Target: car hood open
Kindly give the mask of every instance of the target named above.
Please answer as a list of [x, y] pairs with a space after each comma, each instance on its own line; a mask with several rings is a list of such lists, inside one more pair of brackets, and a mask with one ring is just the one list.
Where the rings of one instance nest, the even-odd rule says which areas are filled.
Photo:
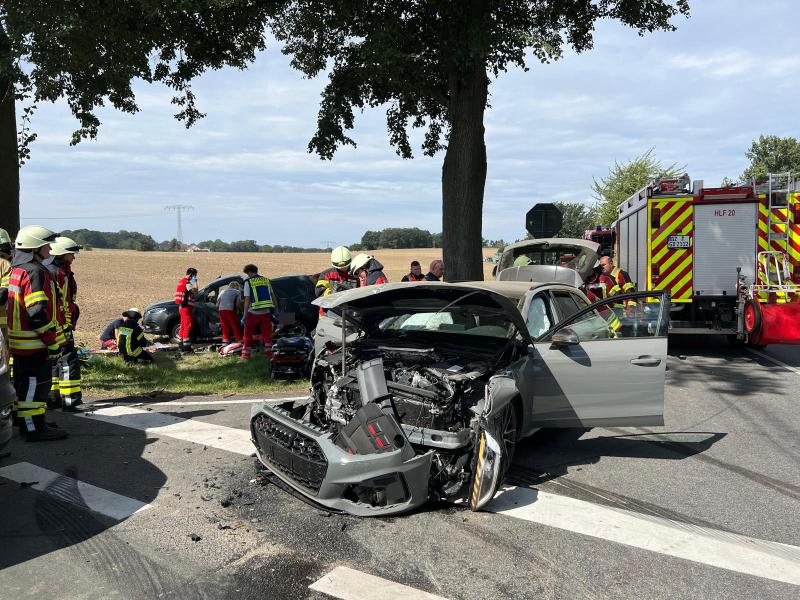
[[434, 312], [462, 299], [468, 304], [503, 312], [525, 338], [527, 329], [515, 302], [500, 293], [487, 289], [485, 283], [480, 282], [475, 285], [438, 282], [410, 282], [408, 283], [390, 283], [347, 290], [316, 299], [313, 304], [339, 315], [347, 310], [347, 320], [361, 326], [376, 322], [405, 310], [412, 310], [422, 312]]
[[504, 270], [513, 267], [515, 259], [529, 252], [540, 250], [559, 252], [563, 255], [570, 255], [574, 256], [570, 264], [561, 269], [568, 268], [578, 273], [582, 282], [588, 279], [598, 259], [599, 243], [588, 240], [573, 238], [543, 238], [522, 241], [508, 246], [504, 249], [502, 257], [497, 269], [498, 276]]

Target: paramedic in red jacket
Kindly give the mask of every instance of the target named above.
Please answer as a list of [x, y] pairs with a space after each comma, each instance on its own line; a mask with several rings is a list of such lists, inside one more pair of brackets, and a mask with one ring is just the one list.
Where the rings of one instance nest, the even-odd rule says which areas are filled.
[[186, 276], [181, 279], [176, 287], [175, 296], [175, 303], [179, 305], [180, 323], [180, 349], [184, 351], [191, 351], [191, 343], [192, 315], [194, 299], [197, 289], [197, 271], [194, 267], [186, 270]]

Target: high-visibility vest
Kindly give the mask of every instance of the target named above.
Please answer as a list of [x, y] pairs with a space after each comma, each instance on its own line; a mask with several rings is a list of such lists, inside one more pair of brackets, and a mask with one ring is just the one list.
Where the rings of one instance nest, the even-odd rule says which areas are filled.
[[176, 288], [174, 299], [175, 303], [179, 305], [179, 306], [183, 306], [185, 302], [188, 302], [187, 293], [187, 286], [189, 282], [189, 278], [188, 276], [181, 279], [178, 284]]
[[[10, 279], [11, 267], [10, 261], [4, 258], [0, 257], [0, 288], [8, 288]], [[0, 307], [0, 327], [4, 328], [7, 326], [6, 303], [3, 303]]]
[[141, 345], [145, 337], [141, 331], [136, 337], [135, 335], [136, 346], [134, 346], [134, 329], [123, 324], [119, 328], [119, 335], [117, 341], [117, 346], [121, 353], [128, 356], [135, 357], [142, 353], [142, 349]]
[[251, 300], [249, 308], [253, 310], [271, 309], [275, 307], [271, 285], [269, 279], [260, 275], [249, 277], [246, 281], [249, 285], [251, 292]]

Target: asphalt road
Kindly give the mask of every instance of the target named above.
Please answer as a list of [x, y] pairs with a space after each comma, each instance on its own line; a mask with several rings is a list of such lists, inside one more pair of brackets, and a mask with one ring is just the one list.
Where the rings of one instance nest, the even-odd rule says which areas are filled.
[[[250, 404], [226, 398], [186, 398], [157, 404], [121, 399], [114, 408], [97, 403], [98, 412], [120, 410], [132, 413], [117, 421], [54, 412], [49, 417], [72, 433], [68, 441], [30, 445], [14, 439], [0, 465], [0, 596], [11, 598], [354, 598], [728, 598], [797, 598], [800, 572], [800, 348], [774, 347], [762, 353], [730, 348], [717, 338], [689, 338], [672, 342], [666, 390], [665, 428], [542, 431], [520, 445], [505, 491], [487, 512], [472, 513], [458, 505], [433, 506], [409, 516], [368, 520], [326, 513], [307, 505], [272, 484], [254, 480], [258, 469], [243, 442]], [[159, 431], [143, 431], [151, 420], [163, 419]], [[186, 441], [203, 434], [206, 443]]]

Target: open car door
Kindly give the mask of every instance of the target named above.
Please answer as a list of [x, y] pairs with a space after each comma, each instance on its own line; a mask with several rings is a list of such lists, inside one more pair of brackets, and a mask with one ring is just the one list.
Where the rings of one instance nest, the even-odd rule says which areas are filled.
[[594, 304], [574, 314], [534, 340], [523, 381], [518, 382], [524, 395], [531, 395], [532, 419], [529, 427], [579, 427], [663, 425], [664, 392], [670, 301], [667, 292], [643, 292], [614, 296]]

